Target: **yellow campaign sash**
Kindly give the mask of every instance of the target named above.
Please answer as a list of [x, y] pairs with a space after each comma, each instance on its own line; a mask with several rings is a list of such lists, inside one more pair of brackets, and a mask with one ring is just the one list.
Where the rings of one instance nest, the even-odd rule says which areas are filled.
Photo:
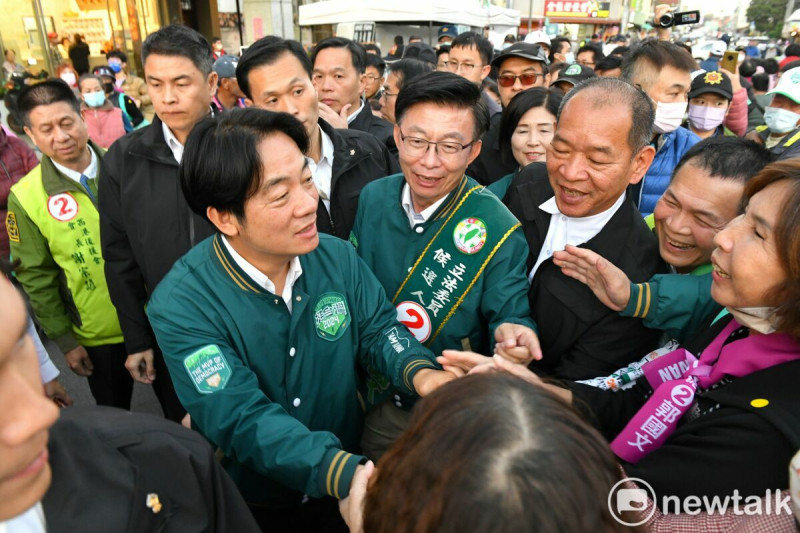
[[430, 346], [456, 312], [495, 254], [511, 234], [520, 224], [496, 198], [474, 193], [484, 188], [478, 185], [467, 191], [425, 247], [397, 291], [392, 301], [398, 311], [398, 320], [406, 326], [419, 342]]

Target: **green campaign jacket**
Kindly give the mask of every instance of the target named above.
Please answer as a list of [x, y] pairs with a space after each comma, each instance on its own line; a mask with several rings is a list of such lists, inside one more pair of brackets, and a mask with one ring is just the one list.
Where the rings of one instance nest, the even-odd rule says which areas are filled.
[[[358, 254], [375, 274], [389, 297], [393, 298], [404, 279], [428, 243], [466, 192], [479, 184], [466, 176], [428, 220], [411, 228], [401, 202], [404, 179], [402, 173], [371, 182], [362, 190], [354, 227], [351, 233], [351, 242], [356, 246]], [[445, 349], [467, 349], [490, 355], [494, 344], [494, 328], [503, 323], [518, 323], [536, 330], [535, 324], [531, 318], [527, 295], [528, 283], [525, 270], [528, 247], [522, 231], [518, 228], [511, 233], [494, 255], [453, 316], [428, 346], [437, 356]], [[496, 197], [485, 188], [472, 194], [480, 195], [482, 204], [492, 203], [517, 222]], [[471, 217], [487, 218], [479, 211], [460, 214], [457, 218]], [[394, 397], [401, 407], [408, 407], [406, 399]], [[492, 220], [486, 220], [488, 228], [492, 232]], [[380, 403], [377, 398], [372, 404]]]
[[712, 299], [710, 291], [712, 280], [710, 272], [710, 265], [701, 265], [691, 275], [675, 274], [656, 275], [645, 283], [631, 283], [631, 296], [625, 309], [620, 312], [621, 316], [642, 318], [646, 327], [665, 331], [671, 337], [683, 342], [698, 333], [708, 324], [708, 320], [720, 312], [723, 308]]
[[[6, 222], [12, 256], [21, 262], [16, 274], [29, 297], [37, 319], [48, 336], [56, 342], [61, 350], [66, 352], [79, 346], [94, 346], [121, 343], [123, 339], [116, 311], [110, 299], [105, 277], [100, 245], [99, 218], [97, 208], [81, 185], [60, 173], [49, 157], [44, 156], [41, 163], [10, 189]], [[100, 157], [104, 153], [98, 147], [90, 145]], [[96, 184], [92, 193], [97, 194]]]
[[413, 378], [419, 369], [436, 367], [432, 353], [417, 343], [397, 320], [381, 286], [346, 241], [321, 234], [319, 248], [299, 258], [303, 272], [293, 287], [291, 315], [283, 299], [259, 287], [232, 259], [218, 234], [203, 241], [182, 257], [156, 288], [147, 311], [179, 398], [192, 417], [192, 424], [225, 454], [223, 462], [247, 501], [275, 508], [297, 505], [303, 496], [346, 498], [355, 468], [364, 458], [357, 454], [363, 425], [363, 404], [357, 392], [357, 370], [368, 364], [380, 369], [396, 387], [414, 395]]

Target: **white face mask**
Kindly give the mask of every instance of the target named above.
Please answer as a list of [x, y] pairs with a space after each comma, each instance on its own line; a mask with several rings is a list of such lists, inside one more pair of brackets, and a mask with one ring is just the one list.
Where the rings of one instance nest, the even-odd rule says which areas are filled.
[[688, 102], [665, 103], [657, 101], [656, 105], [654, 127], [655, 132], [661, 134], [669, 133], [674, 131], [681, 125], [688, 106]]
[[762, 334], [769, 334], [776, 331], [775, 326], [776, 320], [774, 307], [763, 307], [737, 308], [727, 307], [727, 309], [740, 324], [749, 328]]
[[797, 124], [800, 119], [800, 114], [789, 111], [784, 109], [767, 106], [764, 113], [764, 120], [770, 131], [773, 133], [785, 134], [790, 132], [797, 127]]
[[76, 83], [76, 77], [74, 73], [70, 72], [63, 72], [60, 76], [61, 79], [69, 85], [73, 87]]
[[575, 56], [573, 52], [568, 52], [564, 54], [565, 58], [565, 63], [567, 64], [571, 64], [575, 62]]

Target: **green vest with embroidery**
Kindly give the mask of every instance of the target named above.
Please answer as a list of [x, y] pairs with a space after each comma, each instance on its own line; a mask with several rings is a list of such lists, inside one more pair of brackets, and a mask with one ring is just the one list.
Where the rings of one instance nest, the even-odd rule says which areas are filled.
[[12, 191], [29, 218], [36, 226], [46, 241], [53, 259], [63, 272], [67, 288], [79, 315], [79, 320], [73, 319], [73, 333], [82, 346], [94, 346], [124, 342], [115, 307], [111, 302], [104, 272], [104, 262], [101, 254], [98, 210], [87, 194], [74, 190], [48, 196], [43, 181], [41, 163], [25, 177], [12, 187]]

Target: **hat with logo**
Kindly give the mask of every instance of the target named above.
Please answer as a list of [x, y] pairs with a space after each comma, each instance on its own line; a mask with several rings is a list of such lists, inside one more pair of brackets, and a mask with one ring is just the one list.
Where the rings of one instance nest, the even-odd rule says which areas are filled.
[[775, 88], [766, 94], [769, 95], [779, 94], [788, 98], [796, 103], [800, 103], [800, 67], [791, 69], [782, 74]]
[[572, 84], [573, 86], [585, 80], [596, 76], [594, 70], [588, 67], [578, 64], [572, 64], [561, 70], [560, 74], [554, 83], [565, 82]]
[[551, 43], [551, 39], [546, 32], [539, 30], [528, 33], [525, 37], [524, 42], [534, 44], [543, 44], [549, 47]]
[[107, 66], [103, 65], [95, 67], [92, 71], [94, 75], [104, 77], [115, 78], [115, 73]]
[[703, 94], [711, 93], [719, 95], [728, 100], [732, 100], [733, 96], [732, 84], [729, 78], [721, 72], [717, 71], [701, 72], [695, 76], [691, 84], [688, 97], [691, 99]]
[[520, 57], [531, 61], [544, 63], [545, 67], [549, 63], [546, 55], [543, 49], [537, 44], [533, 44], [526, 42], [518, 42], [509, 46], [494, 58], [491, 62], [491, 66], [499, 68], [503, 61], [511, 57]]
[[213, 71], [217, 73], [220, 79], [227, 78], [236, 78], [236, 70], [239, 59], [237, 56], [227, 54], [222, 56], [214, 62]]
[[449, 37], [454, 40], [458, 34], [457, 30], [456, 25], [452, 24], [444, 24], [438, 31], [438, 39], [440, 42], [443, 37]]

